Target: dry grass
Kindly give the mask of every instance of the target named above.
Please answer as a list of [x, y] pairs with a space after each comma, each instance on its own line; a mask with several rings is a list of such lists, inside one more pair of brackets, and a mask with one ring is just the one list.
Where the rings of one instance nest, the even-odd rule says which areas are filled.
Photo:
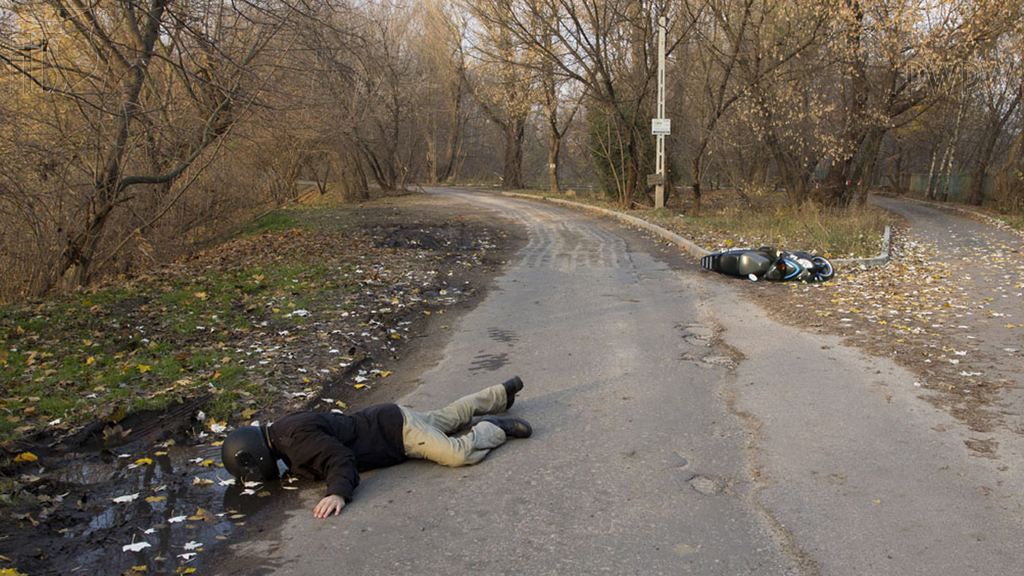
[[[749, 196], [746, 200], [733, 191], [716, 191], [704, 192], [700, 216], [692, 215], [691, 205], [692, 197], [689, 193], [676, 194], [670, 200], [667, 208], [655, 210], [647, 208], [624, 211], [629, 214], [649, 221], [679, 234], [710, 250], [771, 245], [786, 249], [803, 250], [838, 258], [858, 258], [875, 256], [879, 253], [886, 224], [892, 224], [893, 217], [882, 209], [868, 205], [851, 207], [845, 210], [826, 209], [808, 202], [798, 207], [791, 206], [783, 192], [772, 192]], [[567, 199], [614, 209], [618, 207], [602, 199], [598, 193], [574, 192]], [[523, 191], [534, 195], [538, 191]]]

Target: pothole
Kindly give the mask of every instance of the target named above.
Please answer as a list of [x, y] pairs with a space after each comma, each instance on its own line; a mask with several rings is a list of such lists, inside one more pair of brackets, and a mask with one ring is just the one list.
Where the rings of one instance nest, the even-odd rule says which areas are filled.
[[697, 475], [690, 479], [689, 482], [690, 486], [699, 493], [710, 496], [720, 493], [723, 489], [722, 483], [719, 481], [713, 478], [701, 475]]
[[714, 336], [714, 332], [711, 328], [698, 324], [693, 325], [677, 325], [677, 328], [681, 330], [683, 340], [692, 345], [699, 346], [709, 346]]
[[702, 363], [714, 366], [730, 367], [734, 367], [736, 363], [731, 357], [719, 355], [709, 355], [699, 358]]

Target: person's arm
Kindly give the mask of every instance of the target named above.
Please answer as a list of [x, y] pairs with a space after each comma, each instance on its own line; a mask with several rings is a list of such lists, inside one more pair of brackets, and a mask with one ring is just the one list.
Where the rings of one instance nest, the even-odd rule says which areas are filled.
[[314, 517], [324, 518], [332, 514], [337, 515], [347, 502], [351, 502], [354, 489], [360, 483], [354, 455], [346, 445], [332, 435], [317, 426], [298, 431], [295, 435], [292, 443], [291, 458], [293, 466], [310, 470], [327, 481], [326, 495], [314, 508]]

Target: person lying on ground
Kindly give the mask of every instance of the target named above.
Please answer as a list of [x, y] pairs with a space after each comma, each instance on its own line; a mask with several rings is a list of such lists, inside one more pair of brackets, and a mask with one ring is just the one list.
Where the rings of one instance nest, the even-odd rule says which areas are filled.
[[[523, 384], [518, 376], [459, 399], [442, 409], [426, 412], [416, 412], [395, 404], [380, 404], [351, 414], [312, 412], [294, 413], [266, 425], [241, 427], [229, 433], [222, 446], [223, 465], [240, 483], [273, 480], [279, 477], [278, 460], [282, 460], [290, 471], [302, 476], [326, 480], [326, 495], [314, 508], [314, 517], [321, 518], [337, 515], [352, 498], [359, 481], [359, 472], [393, 465], [411, 458], [430, 460], [446, 466], [455, 467], [479, 463], [492, 449], [504, 444], [508, 438], [526, 438], [532, 434], [532, 427], [521, 418], [492, 416], [510, 409]], [[483, 414], [467, 435], [449, 436]]]

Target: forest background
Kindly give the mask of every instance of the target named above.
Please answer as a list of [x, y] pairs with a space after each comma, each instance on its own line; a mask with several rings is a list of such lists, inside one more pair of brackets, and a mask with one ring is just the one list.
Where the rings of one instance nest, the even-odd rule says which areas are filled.
[[697, 216], [706, 190], [726, 189], [744, 201], [773, 190], [783, 195], [788, 209], [849, 210], [877, 188], [988, 207], [1008, 214], [1024, 212], [1024, 10], [1018, 0], [519, 0], [0, 0], [0, 303], [74, 289], [106, 277], [186, 255], [241, 224], [310, 190], [334, 189], [353, 202], [419, 184], [480, 183], [515, 189], [538, 186], [554, 193], [593, 188], [624, 209], [651, 205], [654, 143], [649, 124], [655, 109], [658, 18], [668, 21], [667, 107], [674, 131], [668, 141], [669, 201], [679, 212]]

